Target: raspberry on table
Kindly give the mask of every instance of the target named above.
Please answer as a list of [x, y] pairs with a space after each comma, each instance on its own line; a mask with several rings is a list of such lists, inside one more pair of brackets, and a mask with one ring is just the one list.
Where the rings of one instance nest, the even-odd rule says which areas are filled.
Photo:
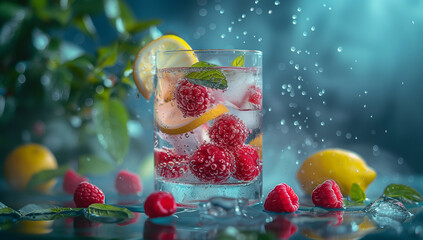
[[177, 84], [175, 88], [174, 94], [174, 98], [175, 98], [177, 102], [177, 106], [182, 112], [184, 117], [195, 117], [199, 116], [205, 112], [212, 101], [212, 97], [206, 87], [194, 84], [185, 79]]
[[239, 118], [232, 114], [224, 114], [216, 118], [209, 130], [209, 135], [212, 141], [218, 145], [229, 149], [237, 147], [242, 145], [245, 141], [248, 135], [248, 130], [245, 124]]
[[164, 148], [162, 149], [155, 149], [154, 153], [156, 170], [158, 175], [164, 178], [169, 179], [175, 179], [180, 177], [187, 172], [188, 156], [184, 155], [179, 155], [175, 153], [172, 149]]
[[162, 191], [156, 191], [158, 192], [154, 192], [148, 196], [144, 204], [144, 210], [146, 215], [151, 218], [162, 217], [164, 217], [169, 216], [176, 212], [177, 208], [175, 200], [172, 194], [168, 192]]
[[335, 181], [330, 179], [325, 181], [314, 189], [312, 193], [312, 201], [316, 207], [317, 206], [327, 208], [342, 208], [343, 206], [343, 197], [339, 187]]
[[234, 170], [234, 158], [232, 154], [226, 149], [210, 143], [205, 143], [198, 148], [189, 159], [189, 166], [191, 171], [194, 175], [198, 179], [203, 182], [220, 183], [226, 182], [229, 178]]
[[295, 193], [291, 187], [284, 183], [281, 183], [276, 186], [268, 195], [266, 199], [264, 204], [264, 208], [266, 211], [277, 212], [295, 212], [299, 207], [298, 197]]
[[277, 215], [275, 219], [271, 222], [265, 224], [265, 228], [266, 232], [271, 232], [275, 234], [278, 240], [279, 239], [289, 239], [296, 232], [298, 228], [296, 224], [292, 223], [288, 218], [286, 218], [282, 215]]
[[244, 145], [234, 150], [235, 162], [235, 171], [233, 177], [238, 180], [246, 181], [250, 181], [254, 179], [258, 176], [260, 172], [258, 164], [259, 155], [256, 149], [248, 145]]
[[105, 196], [101, 190], [96, 186], [87, 182], [81, 182], [78, 186], [74, 193], [74, 200], [76, 207], [81, 208], [86, 208], [90, 205], [96, 203], [100, 203], [104, 204], [105, 200]]
[[73, 194], [79, 184], [80, 183], [86, 181], [87, 183], [88, 179], [80, 175], [71, 169], [70, 169], [66, 171], [66, 172], [63, 179], [63, 186], [62, 184], [63, 189], [66, 193]]
[[142, 184], [140, 179], [138, 175], [125, 170], [121, 170], [117, 175], [115, 181], [115, 187], [118, 193], [122, 195], [125, 195], [136, 194], [142, 191]]

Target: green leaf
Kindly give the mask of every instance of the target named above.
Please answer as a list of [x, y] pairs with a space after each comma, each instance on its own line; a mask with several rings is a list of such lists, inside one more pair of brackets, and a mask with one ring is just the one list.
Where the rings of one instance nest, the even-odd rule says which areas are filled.
[[138, 21], [132, 22], [127, 24], [127, 30], [128, 32], [133, 34], [141, 32], [148, 29], [153, 26], [159, 25], [161, 22], [160, 20], [156, 19], [151, 19], [153, 20], [142, 21]]
[[227, 81], [225, 75], [218, 69], [212, 69], [218, 65], [216, 65], [205, 62], [197, 62], [190, 67], [193, 68], [198, 68], [202, 70], [198, 71], [195, 71], [191, 72], [186, 75], [187, 80], [194, 84], [216, 89], [225, 89], [229, 86], [227, 86]]
[[22, 215], [20, 213], [7, 206], [1, 202], [0, 203], [0, 217], [6, 216], [10, 217], [14, 217], [18, 218]]
[[98, 68], [102, 68], [112, 66], [116, 63], [118, 51], [118, 47], [117, 43], [113, 43], [112, 45], [104, 47], [99, 48], [97, 52], [98, 54], [98, 58], [97, 56], [98, 61], [97, 62], [97, 66]]
[[106, 99], [100, 100], [98, 98], [93, 107], [93, 120], [96, 130], [98, 139], [100, 143], [119, 164], [123, 159], [128, 149], [129, 145], [129, 137], [127, 128], [128, 116], [126, 109], [121, 101], [117, 99]]
[[104, 204], [91, 204], [88, 208], [84, 210], [84, 215], [87, 219], [92, 220], [111, 223], [114, 222], [119, 222], [126, 219], [130, 218], [134, 218], [135, 216], [133, 213], [126, 208], [118, 207], [110, 205]]
[[216, 67], [219, 65], [212, 64], [207, 62], [201, 61], [196, 63], [195, 63], [191, 66], [192, 68], [195, 67], [201, 68], [210, 67]]
[[67, 170], [69, 169], [69, 165], [63, 165], [56, 169], [53, 169], [43, 170], [33, 175], [30, 180], [27, 186], [28, 189], [33, 189], [40, 185], [45, 183], [54, 178], [56, 178], [64, 175]]
[[406, 185], [400, 184], [391, 184], [386, 187], [384, 191], [383, 196], [395, 198], [405, 203], [410, 204], [414, 204], [418, 202], [422, 202], [423, 201], [423, 197], [414, 189]]
[[243, 67], [245, 62], [245, 58], [244, 55], [240, 55], [232, 61], [231, 66], [239, 67]]
[[353, 183], [350, 192], [350, 196], [351, 200], [357, 203], [361, 203], [365, 201], [366, 197], [365, 193], [364, 192], [361, 188], [357, 183]]
[[88, 174], [95, 175], [101, 175], [109, 172], [113, 170], [114, 169], [114, 165], [107, 161], [99, 157], [91, 155], [84, 155], [79, 158], [78, 165], [78, 173], [82, 175]]
[[28, 220], [50, 220], [68, 217], [73, 217], [81, 215], [83, 213], [81, 208], [68, 208], [47, 204], [28, 204], [19, 210], [23, 217], [21, 218]]
[[96, 37], [97, 36], [97, 32], [90, 15], [80, 15], [82, 16], [78, 16], [73, 19], [73, 23], [79, 30], [87, 35], [92, 38]]

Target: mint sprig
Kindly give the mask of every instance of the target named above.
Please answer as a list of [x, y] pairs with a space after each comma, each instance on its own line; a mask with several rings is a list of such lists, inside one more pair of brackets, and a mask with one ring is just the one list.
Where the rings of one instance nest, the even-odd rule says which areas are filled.
[[356, 183], [353, 183], [351, 188], [350, 191], [350, 197], [353, 202], [358, 203], [364, 203], [365, 199], [366, 201], [366, 196], [364, 192], [360, 186]]
[[245, 62], [245, 58], [244, 55], [240, 55], [232, 61], [231, 66], [239, 67], [243, 67]]
[[224, 74], [218, 69], [212, 69], [218, 66], [217, 65], [206, 62], [197, 62], [190, 67], [193, 68], [200, 68], [200, 71], [194, 71], [189, 73], [185, 76], [189, 82], [193, 83], [194, 84], [203, 86], [216, 89], [220, 89], [224, 90], [228, 87], [226, 78]]
[[400, 184], [389, 184], [385, 189], [383, 195], [384, 196], [398, 199], [404, 203], [409, 204], [414, 204], [418, 202], [422, 202], [423, 198], [419, 192], [418, 192], [414, 189], [406, 185]]

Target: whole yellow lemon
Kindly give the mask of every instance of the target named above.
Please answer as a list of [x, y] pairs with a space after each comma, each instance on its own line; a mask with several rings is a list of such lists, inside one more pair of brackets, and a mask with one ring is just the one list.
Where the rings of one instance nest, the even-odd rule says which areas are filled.
[[[43, 170], [52, 169], [57, 169], [58, 165], [56, 160], [54, 156], [48, 149], [43, 146], [38, 144], [30, 143], [31, 144], [22, 145], [13, 150], [7, 157], [4, 163], [4, 175], [5, 179], [12, 188], [19, 190], [24, 190], [32, 176], [37, 173]], [[36, 187], [36, 189], [42, 191], [47, 191], [54, 186], [57, 180], [53, 179]]]
[[364, 192], [368, 186], [376, 177], [376, 172], [366, 164], [366, 162], [358, 155], [350, 151], [339, 149], [327, 149], [318, 152], [308, 157], [301, 165], [297, 173], [297, 178], [301, 186], [305, 193], [311, 194], [315, 187], [328, 179], [332, 179], [337, 182], [343, 195], [345, 196], [349, 195], [352, 184], [355, 183], [359, 185]]

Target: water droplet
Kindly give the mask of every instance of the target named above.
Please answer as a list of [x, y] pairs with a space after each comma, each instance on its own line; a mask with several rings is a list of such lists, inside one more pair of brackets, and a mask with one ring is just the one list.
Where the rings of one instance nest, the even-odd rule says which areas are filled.
[[351, 139], [352, 136], [351, 133], [347, 133], [346, 136], [347, 139]]
[[221, 37], [222, 39], [225, 38], [226, 35], [225, 34], [221, 34]]
[[242, 14], [241, 17], [241, 18], [245, 18], [246, 16], [246, 14]]
[[398, 164], [401, 165], [404, 163], [404, 159], [402, 158], [398, 158]]
[[221, 14], [224, 14], [225, 10], [224, 12], [224, 9], [222, 9], [218, 12]]
[[329, 7], [328, 10], [331, 11], [332, 9], [332, 7]]
[[298, 12], [301, 12], [302, 9], [299, 7], [297, 9]]
[[294, 68], [297, 70], [299, 70], [299, 64], [295, 64]]
[[336, 131], [336, 136], [340, 137], [342, 134], [343, 133], [339, 130]]
[[263, 14], [261, 13], [263, 12], [261, 8], [257, 8], [256, 10], [256, 14], [259, 15]]
[[272, 10], [270, 10], [269, 9], [268, 14], [272, 14]]
[[294, 25], [296, 25], [297, 21], [295, 20], [293, 20], [292, 23]]
[[251, 7], [250, 10], [251, 12], [254, 11], [254, 7]]
[[207, 15], [207, 9], [203, 8], [202, 7], [199, 11], [199, 15], [203, 17]]
[[414, 26], [415, 22], [413, 19], [411, 22]]
[[243, 35], [247, 35], [247, 31], [245, 31], [244, 30]]
[[221, 9], [221, 5], [220, 4], [216, 4], [215, 6], [215, 10], [219, 11]]
[[237, 39], [241, 38], [237, 35], [236, 38]]
[[285, 120], [283, 118], [280, 122], [280, 125], [284, 125], [285, 124]]
[[262, 38], [259, 38], [258, 41], [261, 42], [262, 40]]
[[292, 15], [292, 19], [295, 19], [293, 20], [297, 19], [297, 15]]
[[343, 47], [339, 46], [337, 49], [338, 52], [342, 52], [343, 51]]
[[229, 27], [228, 28], [228, 32], [232, 32], [232, 26], [231, 26]]
[[299, 124], [299, 122], [298, 121], [294, 121], [294, 126], [298, 126]]
[[259, 2], [259, 0], [255, 0], [255, 4], [258, 4]]
[[292, 60], [290, 60], [289, 63], [291, 65], [295, 62]]
[[269, 107], [268, 110], [270, 112], [273, 110]]
[[209, 25], [209, 29], [211, 30], [215, 30], [216, 28], [216, 24], [212, 23], [210, 24]]
[[321, 126], [325, 126], [325, 122], [323, 120], [320, 124]]
[[277, 0], [273, 3], [277, 6], [280, 5], [280, 1]]
[[313, 25], [310, 29], [312, 30], [310, 31], [315, 31], [316, 27], [314, 26]]
[[305, 31], [303, 33], [304, 38], [305, 37], [309, 34]]
[[293, 46], [289, 49], [291, 49], [291, 52], [293, 52], [297, 49]]

